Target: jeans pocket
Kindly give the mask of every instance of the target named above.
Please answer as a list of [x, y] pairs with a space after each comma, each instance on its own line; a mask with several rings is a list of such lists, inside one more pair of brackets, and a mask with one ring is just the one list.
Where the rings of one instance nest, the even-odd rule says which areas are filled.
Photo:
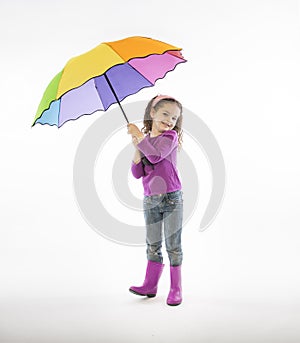
[[144, 208], [144, 209], [149, 210], [154, 208], [157, 207], [162, 200], [159, 198], [155, 196], [144, 196], [143, 204]]
[[144, 196], [143, 202], [144, 204], [148, 204], [151, 203], [151, 198], [148, 196]]
[[152, 202], [150, 197], [144, 197], [143, 202], [143, 206], [144, 210], [147, 210], [153, 207]]
[[173, 205], [182, 204], [183, 202], [183, 200], [182, 191], [174, 191], [176, 192], [167, 193], [167, 200], [168, 204]]

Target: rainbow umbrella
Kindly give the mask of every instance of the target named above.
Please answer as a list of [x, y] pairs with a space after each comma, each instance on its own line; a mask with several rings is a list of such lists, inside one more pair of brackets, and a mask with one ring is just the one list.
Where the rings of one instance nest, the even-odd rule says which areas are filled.
[[32, 126], [37, 123], [42, 124], [55, 125], [60, 127], [66, 122], [99, 111], [106, 111], [113, 103], [118, 103], [127, 122], [129, 121], [120, 103], [125, 97], [136, 93], [143, 88], [153, 86], [157, 80], [163, 78], [167, 73], [175, 68], [177, 64], [186, 62], [181, 53], [182, 49], [155, 39], [137, 36], [123, 39], [118, 41], [102, 43], [93, 49], [69, 60], [61, 72], [56, 75], [49, 84], [45, 91], [40, 103]]

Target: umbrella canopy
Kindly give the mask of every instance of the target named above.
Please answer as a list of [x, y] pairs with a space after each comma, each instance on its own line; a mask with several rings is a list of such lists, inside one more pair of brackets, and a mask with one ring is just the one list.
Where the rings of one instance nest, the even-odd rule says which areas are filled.
[[84, 115], [93, 113], [99, 110], [106, 111], [114, 102], [119, 104], [128, 123], [128, 120], [119, 102], [128, 96], [136, 93], [143, 88], [153, 86], [157, 80], [163, 78], [167, 73], [175, 68], [177, 64], [186, 62], [181, 53], [181, 48], [150, 38], [136, 36], [138, 37], [129, 37], [118, 41], [102, 43], [93, 49], [68, 61], [63, 70], [54, 77], [46, 89], [40, 103], [33, 123], [53, 125], [60, 127], [69, 120], [75, 120]]

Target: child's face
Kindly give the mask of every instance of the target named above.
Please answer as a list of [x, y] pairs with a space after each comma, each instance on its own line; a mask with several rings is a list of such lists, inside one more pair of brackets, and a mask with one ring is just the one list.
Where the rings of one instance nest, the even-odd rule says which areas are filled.
[[178, 119], [180, 115], [180, 110], [176, 103], [166, 102], [161, 107], [160, 106], [156, 112], [154, 108], [152, 108], [150, 114], [153, 120], [152, 125], [152, 130], [151, 128], [152, 133], [156, 134], [160, 134], [168, 130], [172, 130], [175, 126]]

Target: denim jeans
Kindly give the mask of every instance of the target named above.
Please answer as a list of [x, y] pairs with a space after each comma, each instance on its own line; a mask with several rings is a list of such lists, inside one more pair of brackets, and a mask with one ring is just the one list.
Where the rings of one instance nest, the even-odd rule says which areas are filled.
[[147, 259], [153, 261], [163, 263], [163, 258], [161, 250], [162, 247], [163, 235], [164, 234], [166, 248], [171, 266], [176, 266], [181, 265], [182, 261], [181, 235], [182, 231], [183, 207], [182, 190], [177, 191], [164, 194], [148, 196], [144, 196], [143, 204], [146, 227]]

